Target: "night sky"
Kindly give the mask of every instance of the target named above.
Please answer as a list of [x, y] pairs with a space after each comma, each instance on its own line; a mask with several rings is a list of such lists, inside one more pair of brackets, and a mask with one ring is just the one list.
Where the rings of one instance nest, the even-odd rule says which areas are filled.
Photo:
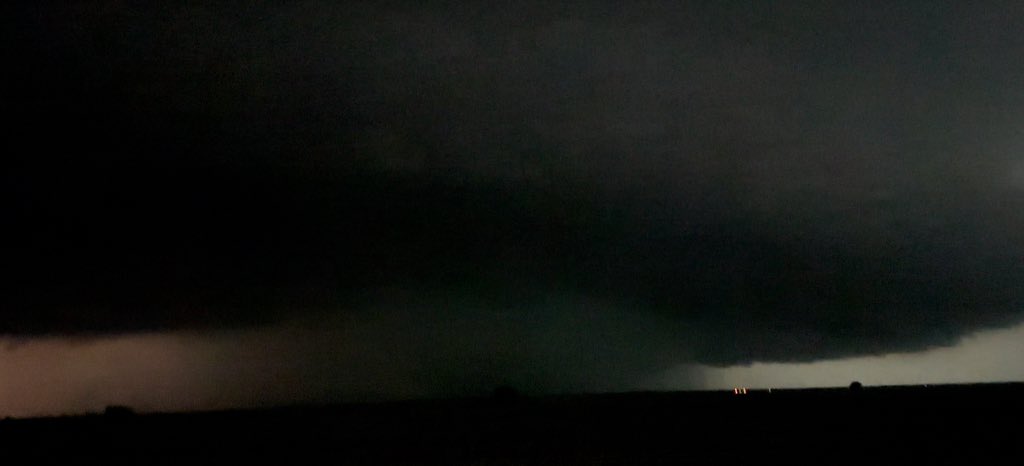
[[[0, 173], [3, 288], [0, 303], [0, 415], [89, 409], [124, 400], [157, 409], [196, 409], [312, 401], [411, 398], [485, 393], [502, 384], [532, 393], [714, 387], [720, 371], [747, 370], [745, 384], [787, 384], [777, 374], [798, 373], [815, 383], [980, 381], [1024, 377], [1024, 361], [1001, 354], [1024, 330], [1024, 192], [1024, 5], [1019, 2], [662, 1], [582, 2], [13, 2], [2, 7], [3, 169]], [[899, 367], [929, 367], [927, 376], [907, 378], [884, 359], [928, 353]], [[984, 372], [962, 372], [980, 361], [1001, 361]], [[964, 346], [974, 359], [947, 355]], [[161, 389], [129, 382], [150, 377]], [[47, 382], [63, 392], [32, 391]]]

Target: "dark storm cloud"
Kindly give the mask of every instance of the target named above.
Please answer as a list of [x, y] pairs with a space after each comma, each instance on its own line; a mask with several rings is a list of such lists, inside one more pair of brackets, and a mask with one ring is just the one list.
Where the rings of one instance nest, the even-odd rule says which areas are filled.
[[[572, 330], [599, 307], [602, 341], [627, 338], [634, 354], [680, 354], [707, 363], [809, 359], [918, 349], [952, 342], [968, 331], [1018, 321], [1024, 280], [1022, 148], [1024, 12], [1014, 3], [977, 8], [945, 2], [858, 5], [833, 2], [654, 2], [638, 5], [389, 5], [317, 2], [160, 6], [112, 3], [55, 8], [25, 5], [9, 30], [8, 71], [11, 168], [3, 175], [6, 239], [2, 332], [18, 334], [114, 332], [185, 327], [225, 327], [271, 322], [310, 312], [376, 313], [397, 294], [408, 302], [438, 303], [437, 319], [472, 321], [481, 308], [513, 313], [516, 324]], [[451, 338], [466, 346], [465, 336], [511, 323], [482, 318]], [[552, 357], [515, 353], [513, 361]], [[415, 328], [396, 337], [421, 338]]]

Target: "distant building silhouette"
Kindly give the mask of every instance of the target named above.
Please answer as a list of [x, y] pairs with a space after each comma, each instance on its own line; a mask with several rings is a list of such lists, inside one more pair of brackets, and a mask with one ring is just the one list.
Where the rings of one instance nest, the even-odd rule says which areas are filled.
[[104, 416], [112, 418], [124, 418], [133, 416], [135, 414], [132, 408], [126, 406], [110, 405], [105, 408], [104, 412]]

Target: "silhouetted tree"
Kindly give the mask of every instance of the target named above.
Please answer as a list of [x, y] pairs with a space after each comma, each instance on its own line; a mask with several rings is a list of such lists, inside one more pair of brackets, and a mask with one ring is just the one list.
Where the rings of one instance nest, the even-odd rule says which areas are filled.
[[130, 407], [124, 406], [110, 405], [105, 408], [104, 412], [104, 416], [114, 418], [124, 418], [133, 416], [135, 413]]

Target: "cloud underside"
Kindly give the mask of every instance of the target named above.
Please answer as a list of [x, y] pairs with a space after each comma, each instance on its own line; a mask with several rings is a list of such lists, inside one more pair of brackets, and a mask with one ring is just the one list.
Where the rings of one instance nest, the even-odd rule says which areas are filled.
[[[695, 12], [654, 6], [619, 22], [598, 6], [569, 13], [530, 6], [531, 14], [493, 15], [470, 8], [451, 17], [431, 8], [354, 6], [343, 11], [317, 1], [228, 13], [217, 8], [131, 7], [89, 10], [24, 6], [12, 61], [14, 161], [1, 179], [8, 230], [0, 333], [20, 335], [113, 333], [186, 328], [232, 328], [326, 315], [418, 315], [430, 322], [459, 321], [463, 332], [498, 335], [505, 327], [528, 328], [534, 345], [600, 322], [580, 348], [612, 341], [625, 352], [673, 354], [707, 364], [804, 360], [904, 351], [949, 344], [970, 331], [1019, 321], [1024, 279], [1024, 200], [1019, 180], [1019, 59], [1013, 43], [998, 40], [998, 30], [1016, 31], [1012, 14], [983, 28], [968, 28], [973, 13], [854, 12], [732, 11]], [[441, 331], [436, 338], [466, 339]]]
[[[650, 208], [650, 200], [523, 185], [442, 185], [395, 177], [317, 180], [309, 176], [285, 183], [293, 193], [218, 179], [201, 181], [161, 176], [132, 179], [132, 187], [102, 182], [116, 192], [104, 200], [60, 198], [59, 222], [29, 210], [17, 222], [34, 225], [19, 241], [7, 264], [18, 273], [8, 279], [3, 332], [19, 334], [120, 332], [174, 328], [214, 328], [275, 322], [310, 313], [350, 313], [363, 316], [402, 310], [464, 320], [479, 312], [523, 313], [543, 325], [537, 311], [582, 318], [611, 308], [638, 326], [667, 321], [678, 335], [678, 345], [701, 362], [725, 364], [755, 360], [802, 360], [914, 349], [952, 342], [967, 331], [1013, 322], [1018, 316], [1020, 269], [1012, 255], [992, 252], [972, 234], [955, 230], [885, 231], [885, 237], [841, 232], [859, 220], [842, 218], [808, 225], [809, 219], [791, 218], [779, 229], [724, 206], [705, 213], [670, 207]], [[112, 207], [123, 191], [133, 193], [125, 207]]]

